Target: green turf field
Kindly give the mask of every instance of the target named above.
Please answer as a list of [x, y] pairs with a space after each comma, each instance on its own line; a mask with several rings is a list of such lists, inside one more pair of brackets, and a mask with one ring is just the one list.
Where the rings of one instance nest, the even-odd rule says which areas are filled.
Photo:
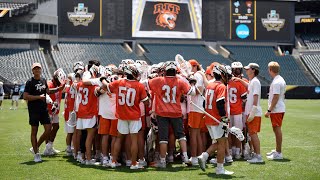
[[[287, 111], [283, 125], [283, 152], [285, 159], [281, 161], [268, 161], [264, 156], [265, 164], [259, 165], [251, 165], [244, 161], [236, 161], [232, 165], [226, 166], [226, 169], [236, 172], [231, 176], [217, 176], [212, 165], [208, 165], [207, 171], [203, 172], [198, 168], [193, 168], [185, 167], [180, 164], [169, 165], [167, 169], [160, 170], [153, 168], [148, 168], [141, 170], [131, 171], [125, 167], [117, 169], [113, 169], [101, 167], [80, 165], [72, 159], [67, 157], [62, 153], [54, 157], [42, 157], [43, 163], [33, 163], [33, 155], [28, 151], [31, 146], [30, 139], [30, 127], [28, 124], [28, 114], [25, 103], [20, 103], [20, 107], [17, 111], [9, 110], [11, 101], [5, 100], [3, 106], [3, 110], [0, 111], [0, 179], [198, 179], [221, 178], [262, 179], [320, 179], [320, 137], [319, 133], [320, 125], [320, 100], [287, 100]], [[269, 119], [262, 118], [262, 128], [259, 136], [261, 141], [262, 155], [274, 148], [274, 137]], [[65, 141], [64, 124], [62, 123], [56, 139], [55, 148], [61, 150], [65, 149]], [[266, 100], [262, 100], [262, 109], [266, 111]], [[42, 126], [39, 130], [38, 136], [43, 132]], [[44, 145], [42, 145], [41, 152], [44, 150]]]

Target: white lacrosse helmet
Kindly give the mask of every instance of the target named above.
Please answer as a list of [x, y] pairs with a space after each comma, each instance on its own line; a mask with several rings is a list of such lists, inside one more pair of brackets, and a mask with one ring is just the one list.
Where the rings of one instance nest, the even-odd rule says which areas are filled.
[[168, 71], [166, 70], [172, 69], [177, 70], [178, 69], [177, 65], [175, 61], [167, 61], [164, 66], [165, 66], [165, 70]]
[[134, 64], [135, 63], [134, 60], [130, 59], [125, 59], [121, 61], [121, 64], [126, 64], [124, 65], [130, 64]]
[[229, 65], [225, 65], [225, 69], [226, 69], [228, 75], [231, 76], [232, 76], [232, 69]]
[[63, 84], [66, 82], [67, 77], [65, 73], [62, 68], [60, 68], [54, 72], [54, 75], [62, 85]]
[[243, 66], [241, 62], [233, 62], [231, 65], [232, 70], [234, 68], [243, 68]]
[[74, 72], [78, 70], [78, 69], [83, 70], [84, 70], [84, 63], [80, 61], [76, 62], [73, 64], [73, 70]]
[[138, 80], [140, 76], [140, 72], [136, 66], [135, 64], [129, 64], [125, 66], [124, 69], [124, 73], [132, 75], [134, 78]]
[[105, 74], [103, 75], [110, 76], [114, 73], [113, 72], [112, 67], [108, 66], [105, 66]]
[[3, 82], [0, 82], [0, 86], [3, 86]]
[[146, 61], [142, 60], [136, 60], [136, 62], [134, 63], [139, 64], [143, 66], [148, 66], [148, 63]]

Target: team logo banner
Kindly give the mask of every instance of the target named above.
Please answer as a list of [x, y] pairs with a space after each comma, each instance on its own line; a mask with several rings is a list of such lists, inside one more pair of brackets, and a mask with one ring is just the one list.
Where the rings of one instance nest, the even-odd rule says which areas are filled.
[[133, 0], [132, 9], [132, 37], [165, 38], [186, 38], [201, 39], [202, 29], [202, 0], [178, 0], [168, 1], [156, 0]]
[[275, 31], [279, 32], [281, 28], [282, 29], [283, 28], [285, 23], [285, 19], [280, 19], [280, 17], [278, 13], [277, 14], [276, 10], [271, 10], [270, 13], [267, 14], [267, 18], [263, 18], [261, 19], [262, 21], [263, 26], [268, 30], [266, 31]]
[[83, 25], [83, 26], [87, 26], [93, 21], [95, 14], [96, 13], [89, 13], [88, 11], [88, 7], [86, 7], [85, 8], [84, 3], [78, 3], [78, 6], [76, 7], [74, 7], [74, 12], [67, 12], [69, 21], [73, 23], [74, 26]]

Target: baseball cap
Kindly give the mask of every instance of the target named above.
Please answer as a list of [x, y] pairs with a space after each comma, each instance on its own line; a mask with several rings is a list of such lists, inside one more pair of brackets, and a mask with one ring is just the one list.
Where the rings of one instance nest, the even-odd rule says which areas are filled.
[[188, 61], [192, 66], [199, 66], [200, 64], [194, 59], [192, 59]]
[[33, 63], [32, 68], [33, 69], [36, 67], [38, 67], [42, 68], [40, 63]]
[[256, 63], [249, 63], [248, 65], [243, 68], [246, 69], [246, 70], [250, 68], [252, 69], [256, 69], [259, 70], [259, 65]]

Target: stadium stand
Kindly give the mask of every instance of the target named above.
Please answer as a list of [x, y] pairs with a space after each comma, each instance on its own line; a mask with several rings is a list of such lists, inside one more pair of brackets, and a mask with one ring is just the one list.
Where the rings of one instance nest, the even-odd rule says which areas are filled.
[[139, 59], [134, 53], [127, 53], [124, 49], [120, 43], [97, 43], [75, 42], [62, 42], [57, 45], [59, 50], [51, 52], [54, 60], [57, 66], [57, 67], [61, 67], [68, 73], [72, 72], [72, 67], [74, 62], [81, 61], [87, 63], [89, 60], [94, 59], [98, 60], [104, 65], [110, 64], [114, 64], [119, 65], [122, 59]]
[[306, 45], [307, 45], [308, 48], [312, 50], [320, 50], [320, 34], [304, 34], [302, 35], [301, 36], [301, 37]]
[[[268, 73], [267, 67], [270, 61], [275, 61], [279, 63], [281, 67], [281, 74], [287, 82], [287, 85], [300, 85], [304, 86], [313, 85], [300, 69], [296, 61], [293, 56], [277, 56], [274, 51], [273, 47], [257, 46], [225, 46], [231, 53], [230, 58], [235, 61], [239, 61], [246, 65], [249, 63], [254, 62], [258, 63], [261, 67], [265, 67], [260, 69], [260, 76], [261, 76], [271, 82], [271, 79]], [[262, 85], [268, 85], [267, 83]]]
[[24, 49], [0, 49], [0, 75], [4, 79], [5, 79], [9, 82], [14, 83], [12, 82], [17, 81], [19, 83], [23, 83], [27, 81], [32, 75], [31, 67], [32, 63], [36, 62], [40, 62], [42, 66], [42, 68], [43, 76], [48, 79], [50, 76], [49, 69], [44, 56], [44, 52], [43, 51]]
[[147, 51], [145, 55], [153, 64], [158, 63], [169, 60], [174, 60], [174, 58], [176, 54], [180, 54], [187, 60], [191, 59], [195, 59], [205, 68], [211, 64], [213, 62], [217, 62], [226, 64], [230, 64], [232, 62], [220, 55], [211, 54], [203, 45], [191, 45], [169, 44], [144, 44], [142, 45]]
[[315, 54], [311, 55], [302, 55], [301, 58], [304, 62], [307, 67], [312, 73], [316, 78], [318, 81], [319, 83], [320, 81], [320, 70], [319, 72], [320, 66], [320, 54]]
[[15, 3], [1, 2], [0, 5], [0, 10], [6, 10], [10, 11], [8, 12], [10, 17], [14, 16], [18, 16], [29, 12], [34, 10], [35, 8], [36, 10], [36, 4], [34, 3]]

